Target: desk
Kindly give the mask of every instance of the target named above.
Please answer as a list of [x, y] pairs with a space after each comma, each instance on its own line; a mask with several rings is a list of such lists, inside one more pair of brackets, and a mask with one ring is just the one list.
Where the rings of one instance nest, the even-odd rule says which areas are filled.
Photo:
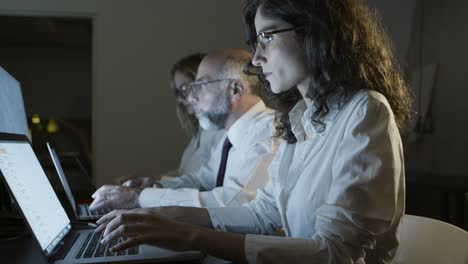
[[[31, 235], [27, 235], [18, 239], [5, 242], [0, 242], [0, 262], [6, 264], [48, 264], [48, 263], [42, 255], [40, 250]], [[188, 261], [183, 262], [177, 262], [175, 263], [190, 264], [201, 263], [201, 261]]]
[[4, 263], [33, 264], [47, 264], [47, 262], [41, 254], [40, 249], [36, 245], [34, 239], [30, 235], [17, 239], [4, 242], [0, 242], [0, 250], [1, 262]]
[[[442, 202], [442, 220], [446, 222], [450, 222], [462, 228], [467, 229], [465, 213], [466, 209], [466, 193], [468, 193], [468, 176], [464, 175], [439, 174], [435, 173], [416, 172], [406, 171], [406, 182], [408, 186], [417, 186], [440, 191], [443, 193]], [[450, 213], [451, 205], [453, 205], [455, 212], [454, 221], [450, 221]]]

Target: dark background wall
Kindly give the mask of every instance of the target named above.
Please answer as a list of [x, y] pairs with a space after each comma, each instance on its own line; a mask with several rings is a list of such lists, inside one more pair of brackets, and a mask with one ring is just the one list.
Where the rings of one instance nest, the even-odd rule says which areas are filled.
[[[164, 1], [132, 1], [128, 0], [94, 1], [90, 0], [76, 1], [47, 0], [39, 2], [33, 1], [13, 1], [7, 0], [0, 3], [0, 15], [79, 17], [92, 18], [91, 101], [84, 102], [81, 108], [91, 112], [92, 120], [93, 160], [93, 174], [97, 185], [114, 182], [115, 178], [135, 171], [160, 173], [171, 170], [177, 167], [180, 155], [187, 141], [179, 127], [175, 112], [174, 99], [168, 85], [169, 77], [168, 73], [172, 64], [181, 57], [194, 52], [207, 51], [223, 47], [243, 47], [241, 8], [240, 2], [211, 0], [197, 1], [186, 0]], [[84, 66], [86, 59], [77, 53], [47, 56], [47, 51], [40, 54], [12, 61], [8, 56], [0, 58], [0, 63], [4, 62], [17, 71], [18, 79], [24, 86], [28, 94], [39, 94], [44, 91], [59, 90], [60, 98], [73, 98], [77, 102], [81, 101], [85, 95], [78, 93], [81, 87], [89, 87], [89, 72]], [[78, 115], [73, 105], [44, 106], [38, 97], [36, 103], [26, 98], [26, 107], [45, 113], [56, 110], [58, 106], [63, 107], [63, 113]], [[20, 64], [25, 58], [33, 65], [44, 65], [41, 69], [34, 72]], [[42, 81], [30, 81], [33, 76], [40, 76]], [[81, 77], [80, 81], [70, 81]], [[61, 59], [60, 65], [54, 63]], [[50, 88], [50, 82], [56, 83]], [[85, 104], [90, 104], [89, 109]]]

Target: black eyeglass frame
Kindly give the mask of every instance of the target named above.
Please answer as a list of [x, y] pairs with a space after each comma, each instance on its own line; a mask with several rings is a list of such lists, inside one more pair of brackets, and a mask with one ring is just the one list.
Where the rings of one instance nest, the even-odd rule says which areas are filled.
[[[270, 31], [262, 31], [257, 34], [257, 39], [255, 44], [253, 45], [252, 46], [253, 52], [255, 52], [261, 42], [260, 40], [259, 42], [260, 37], [264, 39], [268, 38], [266, 37], [271, 37], [276, 34], [286, 32], [292, 31], [296, 31], [300, 30], [304, 28], [304, 26], [294, 26], [296, 27], [292, 27], [283, 29], [274, 30]], [[271, 41], [271, 40], [267, 42], [266, 41], [263, 48], [261, 47], [262, 50], [265, 51], [267, 46]]]

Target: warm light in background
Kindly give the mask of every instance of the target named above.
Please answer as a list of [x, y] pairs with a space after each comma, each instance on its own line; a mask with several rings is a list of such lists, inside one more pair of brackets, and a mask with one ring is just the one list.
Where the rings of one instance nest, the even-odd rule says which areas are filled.
[[34, 124], [40, 124], [41, 121], [39, 115], [36, 114], [32, 116], [31, 122]]
[[46, 128], [48, 133], [53, 134], [51, 133], [55, 133], [59, 130], [57, 122], [56, 122], [54, 118], [53, 120], [51, 117], [48, 122]]

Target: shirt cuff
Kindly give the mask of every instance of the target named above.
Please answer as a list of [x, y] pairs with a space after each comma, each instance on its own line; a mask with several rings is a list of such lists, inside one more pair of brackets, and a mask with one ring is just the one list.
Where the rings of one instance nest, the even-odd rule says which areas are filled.
[[177, 184], [178, 182], [176, 177], [164, 176], [159, 180], [157, 182], [164, 188], [177, 188]]
[[194, 189], [186, 188], [179, 189], [157, 188], [145, 188], [140, 194], [139, 200], [141, 208], [149, 207], [172, 206], [179, 206], [200, 207], [199, 191]]
[[157, 207], [161, 206], [160, 201], [161, 201], [161, 197], [163, 197], [166, 189], [154, 188], [147, 188], [143, 189], [139, 196], [139, 203], [141, 208], [153, 207]]

